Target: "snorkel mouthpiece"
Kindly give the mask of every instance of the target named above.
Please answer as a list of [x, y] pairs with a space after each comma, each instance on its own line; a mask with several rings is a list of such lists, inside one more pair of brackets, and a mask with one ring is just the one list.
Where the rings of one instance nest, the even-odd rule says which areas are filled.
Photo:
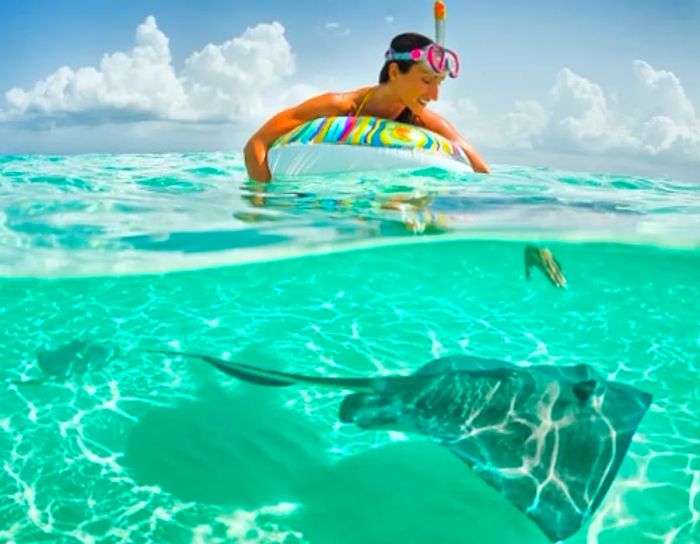
[[446, 9], [445, 3], [441, 0], [436, 0], [434, 4], [435, 32], [435, 41], [439, 46], [444, 46], [445, 42], [445, 31]]

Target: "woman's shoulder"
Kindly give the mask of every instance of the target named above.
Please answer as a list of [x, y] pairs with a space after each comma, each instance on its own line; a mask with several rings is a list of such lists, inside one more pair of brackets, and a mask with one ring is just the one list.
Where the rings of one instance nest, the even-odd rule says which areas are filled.
[[354, 111], [362, 99], [363, 91], [366, 93], [368, 88], [363, 88], [350, 91], [329, 91], [315, 95], [300, 103], [292, 107], [290, 111], [302, 112], [311, 111], [320, 111], [327, 115], [340, 115]]
[[326, 99], [332, 102], [341, 110], [349, 114], [355, 112], [368, 94], [372, 90], [373, 86], [364, 86], [350, 91], [334, 92], [330, 92], [325, 94]]

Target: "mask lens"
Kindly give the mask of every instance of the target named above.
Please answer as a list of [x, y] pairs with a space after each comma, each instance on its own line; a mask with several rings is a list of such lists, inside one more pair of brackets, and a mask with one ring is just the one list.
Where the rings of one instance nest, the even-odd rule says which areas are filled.
[[457, 55], [453, 52], [449, 50], [445, 52], [445, 56], [447, 69], [451, 77], [457, 77], [459, 70], [459, 61]]
[[444, 70], [444, 56], [442, 48], [434, 45], [428, 48], [427, 55], [427, 59], [429, 64], [433, 71], [440, 73]]
[[433, 44], [427, 51], [427, 60], [432, 69], [437, 73], [441, 73], [447, 70], [448, 74], [453, 78], [457, 76], [459, 72], [459, 63], [457, 55], [452, 51]]

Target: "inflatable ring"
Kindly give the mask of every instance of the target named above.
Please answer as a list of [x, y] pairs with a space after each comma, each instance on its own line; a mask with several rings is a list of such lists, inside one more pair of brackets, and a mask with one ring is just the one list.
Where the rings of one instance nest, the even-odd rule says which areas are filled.
[[389, 169], [413, 169], [429, 167], [436, 167], [455, 172], [473, 172], [470, 163], [463, 150], [442, 136], [421, 127], [390, 120], [366, 116], [319, 117], [300, 126], [274, 141], [268, 153], [268, 162], [273, 178], [279, 178], [363, 171], [383, 171]]

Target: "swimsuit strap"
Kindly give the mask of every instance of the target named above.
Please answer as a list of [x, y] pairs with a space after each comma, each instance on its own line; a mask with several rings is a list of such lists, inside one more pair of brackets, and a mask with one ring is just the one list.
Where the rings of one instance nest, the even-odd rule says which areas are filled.
[[[397, 118], [393, 120], [397, 121], [410, 124], [416, 124], [414, 116], [412, 112], [409, 108], [404, 108]], [[354, 114], [350, 115], [354, 117], [359, 117], [361, 111], [370, 97], [374, 90], [374, 88], [370, 88], [365, 94], [361, 101], [360, 105], [356, 110]]]
[[359, 116], [362, 109], [371, 95], [374, 89], [375, 88], [370, 88], [365, 94], [359, 106], [353, 115], [354, 117], [358, 117]]

